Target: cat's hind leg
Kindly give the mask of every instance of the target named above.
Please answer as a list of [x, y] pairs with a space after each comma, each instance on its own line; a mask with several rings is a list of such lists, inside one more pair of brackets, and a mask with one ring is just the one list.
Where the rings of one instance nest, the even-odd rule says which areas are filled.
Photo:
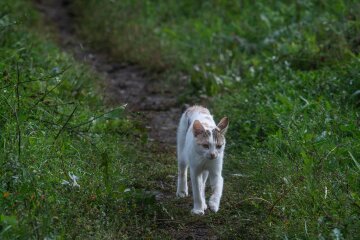
[[183, 158], [180, 156], [178, 156], [178, 176], [177, 191], [176, 193], [177, 197], [184, 197], [188, 196], [187, 174], [188, 166], [187, 161]]
[[188, 165], [188, 161], [187, 157], [184, 156], [184, 150], [186, 138], [186, 135], [188, 127], [188, 119], [185, 113], [184, 113], [181, 118], [179, 124], [179, 126], [177, 132], [177, 148], [178, 170], [178, 179], [177, 190], [176, 195], [179, 197], [184, 197], [188, 196], [187, 174]]

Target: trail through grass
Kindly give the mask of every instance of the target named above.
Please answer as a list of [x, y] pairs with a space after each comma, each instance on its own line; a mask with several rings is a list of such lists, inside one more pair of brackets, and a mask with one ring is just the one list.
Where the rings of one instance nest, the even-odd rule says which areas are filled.
[[70, 6], [76, 13], [77, 31], [89, 44], [117, 59], [134, 62], [188, 86], [178, 97], [185, 102], [194, 95], [207, 99], [217, 120], [224, 115], [230, 118], [224, 172], [225, 186], [220, 212], [216, 214], [208, 212], [204, 217], [190, 216], [191, 199], [174, 199], [176, 172], [174, 148], [165, 148], [149, 141], [141, 118], [131, 117], [120, 107], [112, 108], [104, 105], [99, 84], [101, 76], [60, 49], [51, 40], [52, 36], [45, 32], [39, 16], [28, 2], [3, 0], [0, 4], [0, 147], [0, 239], [48, 238], [99, 238], [103, 239], [176, 238], [264, 239], [285, 238], [356, 239], [360, 234], [360, 155], [359, 106], [360, 102], [359, 21], [360, 5], [355, 1], [339, 1], [332, 3], [321, 1], [205, 1], [87, 1], [77, 0]]
[[[93, 239], [135, 238], [164, 235], [155, 231], [157, 224], [156, 218], [162, 218], [163, 210], [156, 202], [154, 193], [145, 188], [142, 181], [136, 178], [144, 160], [158, 158], [146, 143], [147, 135], [142, 124], [135, 118], [128, 115], [121, 106], [111, 108], [104, 105], [100, 82], [101, 76], [94, 72], [87, 66], [77, 62], [68, 54], [61, 51], [51, 40], [53, 36], [40, 29], [45, 29], [40, 17], [29, 3], [20, 1], [1, 1], [0, 6], [0, 69], [1, 73], [0, 118], [0, 165], [0, 239], [74, 239]], [[29, 9], [25, 14], [23, 9]]]

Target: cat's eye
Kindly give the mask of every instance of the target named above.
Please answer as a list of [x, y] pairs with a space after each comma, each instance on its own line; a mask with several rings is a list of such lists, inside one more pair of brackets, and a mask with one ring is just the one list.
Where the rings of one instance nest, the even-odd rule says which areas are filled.
[[204, 144], [202, 145], [205, 149], [209, 149], [209, 144]]
[[221, 145], [217, 145], [216, 148], [219, 149], [223, 146]]

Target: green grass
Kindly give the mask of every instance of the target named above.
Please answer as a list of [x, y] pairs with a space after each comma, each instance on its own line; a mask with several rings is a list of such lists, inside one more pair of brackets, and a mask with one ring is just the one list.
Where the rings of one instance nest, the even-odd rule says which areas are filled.
[[[191, 199], [174, 199], [176, 173], [175, 154], [143, 141], [145, 132], [139, 122], [127, 116], [120, 108], [112, 109], [104, 105], [99, 93], [98, 77], [88, 68], [78, 63], [49, 40], [53, 37], [38, 30], [44, 28], [37, 14], [27, 2], [5, 0], [0, 3], [0, 195], [0, 239], [52, 238], [57, 239], [167, 238], [184, 235], [204, 226], [222, 239], [262, 239], [285, 238], [356, 239], [360, 234], [360, 139], [359, 120], [360, 60], [360, 5], [355, 1], [270, 1], [113, 1], [77, 0], [73, 6], [78, 15], [77, 28], [81, 35], [96, 47], [119, 59], [134, 62], [175, 79], [180, 76], [189, 87], [185, 94], [212, 95], [211, 109], [218, 119], [225, 114], [231, 119], [224, 168], [225, 188], [220, 213], [199, 217], [190, 215]], [[62, 184], [64, 180], [71, 182], [69, 173], [77, 175], [80, 188]], [[153, 191], [162, 191], [166, 197], [160, 202], [156, 202]]]
[[186, 72], [193, 87], [212, 95], [224, 87], [231, 87], [249, 74], [249, 69], [263, 63], [264, 59], [274, 56], [278, 62], [287, 62], [293, 69], [311, 70], [345, 61], [359, 53], [359, 42], [360, 26], [358, 21], [359, 15], [359, 4], [354, 1], [340, 1], [330, 4], [323, 1], [302, 1], [295, 4], [284, 1], [255, 1], [196, 1], [166, 1], [123, 1], [119, 3], [108, 1], [103, 3], [95, 0], [86, 1], [78, 0], [74, 3], [77, 14], [81, 15], [78, 19], [78, 30], [96, 47], [107, 50], [117, 57], [139, 63], [145, 66], [161, 70], [176, 69], [180, 72]]
[[[360, 235], [360, 190], [359, 147], [360, 143], [359, 116], [360, 63], [359, 59], [360, 39], [360, 4], [356, 1], [230, 1], [102, 1], [88, 1], [76, 0], [74, 7], [79, 14], [78, 28], [82, 36], [119, 59], [126, 59], [173, 76], [186, 75], [190, 91], [213, 96], [211, 107], [218, 118], [225, 114], [231, 118], [224, 172], [225, 178], [225, 193], [220, 214], [207, 216], [199, 221], [204, 222], [223, 238], [251, 236], [255, 238], [289, 238], [354, 239]], [[188, 227], [194, 219], [186, 220], [189, 213], [174, 209], [178, 200], [168, 203], [169, 211]]]
[[[99, 93], [98, 77], [87, 67], [78, 63], [70, 56], [62, 51], [50, 40], [53, 36], [35, 29], [44, 29], [38, 14], [28, 2], [20, 0], [13, 1], [7, 0], [0, 3], [0, 149], [0, 239], [117, 239], [155, 236], [161, 233], [153, 233], [157, 226], [153, 219], [162, 216], [163, 212], [152, 194], [135, 178], [139, 163], [149, 156], [149, 150], [145, 147], [146, 134], [138, 121], [127, 116], [121, 107], [111, 108], [104, 105]], [[69, 174], [77, 175], [79, 187], [73, 185]], [[28, 9], [25, 14], [23, 9]]]

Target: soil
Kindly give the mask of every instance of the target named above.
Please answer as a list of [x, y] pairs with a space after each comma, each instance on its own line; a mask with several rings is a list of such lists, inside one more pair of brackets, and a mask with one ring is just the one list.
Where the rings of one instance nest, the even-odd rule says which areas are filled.
[[[154, 141], [160, 151], [168, 151], [175, 152], [176, 136], [176, 128], [182, 112], [187, 106], [179, 104], [177, 100], [178, 93], [185, 87], [173, 82], [170, 84], [142, 67], [124, 62], [119, 62], [111, 58], [107, 53], [95, 51], [88, 46], [84, 40], [78, 37], [76, 31], [74, 22], [76, 17], [69, 7], [71, 0], [35, 0], [36, 7], [42, 12], [46, 20], [52, 22], [56, 27], [56, 34], [58, 43], [62, 49], [73, 55], [76, 60], [88, 64], [102, 78], [104, 89], [104, 96], [106, 103], [115, 106], [120, 106], [127, 104], [127, 109], [129, 113], [137, 112], [141, 116], [142, 122], [149, 131], [149, 139]], [[217, 239], [212, 230], [204, 222], [198, 222], [184, 227], [181, 229], [174, 229], [174, 226], [165, 227], [174, 239]], [[162, 193], [156, 194], [157, 201], [167, 201], [175, 196], [173, 193], [169, 194], [169, 189], [164, 189]], [[189, 198], [184, 205], [187, 206], [180, 206], [190, 209], [191, 202]], [[176, 187], [171, 186], [171, 191]], [[176, 180], [174, 177], [174, 184]]]
[[178, 102], [176, 96], [184, 87], [176, 83], [170, 84], [163, 79], [157, 79], [156, 75], [141, 67], [124, 62], [118, 62], [105, 53], [92, 50], [83, 39], [80, 39], [76, 34], [74, 21], [76, 17], [69, 8], [71, 0], [52, 0], [54, 1], [36, 0], [36, 7], [42, 12], [47, 19], [54, 23], [58, 30], [57, 36], [59, 45], [65, 50], [73, 55], [76, 60], [86, 63], [92, 67], [94, 71], [102, 77], [105, 94], [104, 95], [107, 104], [117, 106], [127, 104], [127, 109], [130, 112], [138, 112], [143, 118], [143, 122], [149, 133], [149, 140], [153, 140], [166, 147], [174, 148], [176, 141], [176, 132], [177, 124], [183, 108]]

